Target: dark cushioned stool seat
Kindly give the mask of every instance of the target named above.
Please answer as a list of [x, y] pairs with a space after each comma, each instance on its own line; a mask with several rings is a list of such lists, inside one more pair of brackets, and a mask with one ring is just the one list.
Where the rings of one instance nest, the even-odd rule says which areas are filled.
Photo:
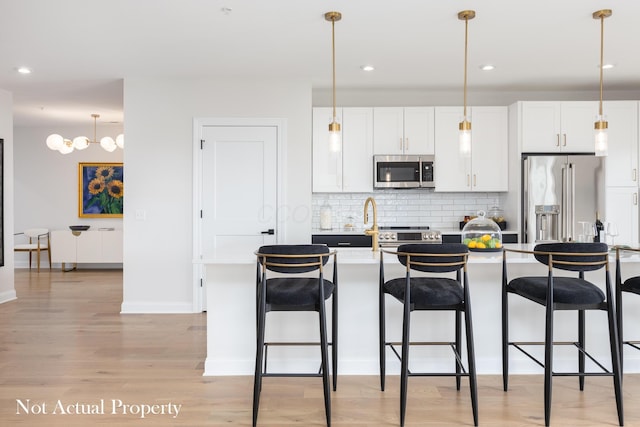
[[[567, 304], [576, 304], [580, 305], [589, 304], [598, 304], [605, 301], [605, 295], [601, 289], [586, 280], [573, 277], [553, 277], [554, 303]], [[539, 277], [523, 277], [517, 278], [511, 281], [508, 286], [514, 292], [541, 304], [545, 305], [548, 285], [548, 276], [541, 276]]]
[[[316, 304], [319, 298], [318, 278], [273, 278], [267, 280], [266, 287], [267, 292], [266, 301], [268, 304], [281, 305], [290, 305], [294, 306], [309, 305]], [[332, 295], [334, 287], [333, 283], [325, 279], [324, 282], [324, 298], [327, 299]]]
[[[414, 304], [416, 309], [437, 306], [446, 306], [460, 304], [464, 301], [464, 292], [460, 283], [454, 279], [444, 278], [432, 278], [412, 277], [410, 281], [410, 303]], [[384, 284], [384, 291], [388, 293], [400, 301], [404, 301], [406, 278], [397, 278], [389, 281]]]
[[631, 292], [636, 294], [640, 294], [640, 276], [636, 276], [628, 279], [622, 284], [621, 289], [622, 291]]

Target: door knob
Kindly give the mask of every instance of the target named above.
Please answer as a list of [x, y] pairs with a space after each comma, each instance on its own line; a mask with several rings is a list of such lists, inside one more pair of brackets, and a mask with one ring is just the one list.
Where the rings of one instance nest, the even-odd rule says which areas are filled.
[[261, 231], [261, 234], [273, 235], [275, 234], [275, 230], [273, 229], [269, 229], [265, 231]]

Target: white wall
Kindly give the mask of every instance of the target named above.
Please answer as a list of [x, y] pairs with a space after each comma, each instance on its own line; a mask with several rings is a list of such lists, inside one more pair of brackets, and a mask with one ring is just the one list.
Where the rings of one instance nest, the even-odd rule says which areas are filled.
[[[282, 118], [287, 120], [286, 170], [284, 204], [309, 213], [287, 221], [287, 241], [309, 241], [311, 227], [311, 86], [308, 82], [285, 80], [261, 80], [257, 81], [209, 79], [193, 80], [143, 78], [145, 79], [125, 79], [124, 92], [125, 131], [127, 143], [124, 155], [127, 192], [124, 225], [125, 230], [123, 312], [189, 312], [193, 310], [192, 255], [193, 119], [239, 117]], [[146, 212], [146, 220], [136, 220], [135, 212], [140, 210]]]
[[16, 298], [14, 282], [14, 257], [13, 252], [14, 208], [14, 179], [13, 174], [14, 170], [13, 161], [13, 116], [12, 112], [13, 100], [11, 93], [5, 91], [0, 89], [0, 136], [4, 141], [4, 158], [2, 171], [3, 175], [3, 191], [2, 191], [4, 211], [3, 215], [4, 229], [4, 266], [0, 266], [0, 303], [12, 300]]
[[[93, 138], [93, 123], [89, 122], [83, 127], [29, 128], [15, 128], [14, 161], [15, 168], [14, 177], [15, 201], [14, 210], [16, 214], [14, 229], [19, 232], [27, 228], [40, 227], [51, 229], [68, 229], [68, 225], [85, 224], [93, 228], [104, 227], [122, 228], [122, 218], [78, 218], [78, 163], [83, 162], [122, 162], [124, 150], [118, 149], [111, 153], [105, 151], [96, 143], [84, 150], [65, 155], [47, 148], [45, 141], [47, 136], [55, 132], [67, 138], [83, 135]], [[99, 124], [97, 128], [97, 140], [106, 135], [114, 137], [122, 131], [122, 124]], [[28, 267], [28, 253], [16, 253], [15, 258], [15, 267]], [[48, 267], [46, 257], [41, 262], [41, 266]], [[126, 173], [125, 175], [125, 197], [126, 195]]]

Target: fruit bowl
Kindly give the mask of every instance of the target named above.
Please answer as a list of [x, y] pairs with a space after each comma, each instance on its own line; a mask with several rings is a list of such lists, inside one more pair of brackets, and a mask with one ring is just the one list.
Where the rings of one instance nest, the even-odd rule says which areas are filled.
[[462, 241], [470, 251], [479, 252], [496, 252], [502, 250], [502, 238], [500, 228], [496, 222], [492, 220], [486, 219], [484, 211], [478, 211], [478, 217], [468, 222], [464, 227], [462, 231]]
[[89, 229], [91, 227], [87, 225], [72, 225], [68, 227], [73, 231], [85, 231]]

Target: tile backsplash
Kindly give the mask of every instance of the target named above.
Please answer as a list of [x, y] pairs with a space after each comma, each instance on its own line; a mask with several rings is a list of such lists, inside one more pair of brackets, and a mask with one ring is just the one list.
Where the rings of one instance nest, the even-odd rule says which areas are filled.
[[408, 226], [417, 225], [422, 226], [429, 225], [432, 229], [445, 230], [458, 230], [460, 221], [467, 215], [475, 215], [478, 210], [488, 211], [492, 206], [502, 206], [502, 193], [440, 193], [425, 189], [409, 190], [377, 190], [373, 193], [313, 193], [312, 198], [312, 208], [313, 212], [312, 225], [314, 230], [320, 228], [320, 208], [327, 203], [331, 207], [332, 219], [332, 229], [339, 231], [349, 221], [349, 217], [353, 217], [356, 230], [370, 227], [372, 220], [372, 211], [369, 207], [369, 223], [366, 227], [363, 223], [364, 205], [366, 198], [370, 196], [374, 197], [377, 206], [378, 222], [379, 226]]

